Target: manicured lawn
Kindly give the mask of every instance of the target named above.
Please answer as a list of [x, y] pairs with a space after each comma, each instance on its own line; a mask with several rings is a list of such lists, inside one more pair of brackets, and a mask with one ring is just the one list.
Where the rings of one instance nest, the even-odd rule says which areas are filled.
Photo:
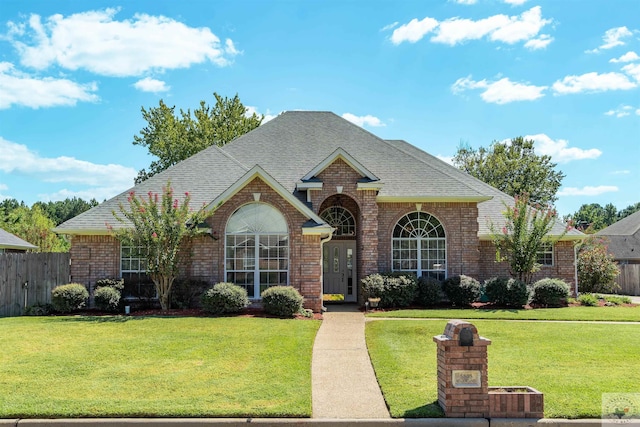
[[[601, 393], [637, 392], [640, 381], [638, 358], [640, 351], [640, 325], [630, 324], [557, 323], [553, 322], [526, 323], [477, 320], [473, 322], [481, 335], [493, 340], [488, 349], [489, 365], [488, 377], [490, 386], [531, 386], [545, 393], [545, 418], [597, 418], [601, 416]], [[393, 417], [432, 417], [442, 413], [434, 403], [437, 399], [436, 380], [436, 346], [431, 337], [443, 333], [446, 321], [371, 321], [366, 324], [367, 343], [376, 374]]]
[[590, 321], [629, 321], [640, 322], [640, 306], [631, 307], [619, 306], [609, 307], [570, 307], [526, 310], [522, 309], [435, 309], [413, 310], [395, 310], [368, 314], [369, 317], [408, 318], [468, 319], [533, 320], [567, 320]]
[[321, 322], [309, 320], [289, 320], [254, 318], [70, 317], [23, 317], [0, 319], [1, 342], [0, 359], [0, 418], [113, 416], [204, 417], [259, 416], [306, 417], [311, 416], [311, 360], [313, 340]]

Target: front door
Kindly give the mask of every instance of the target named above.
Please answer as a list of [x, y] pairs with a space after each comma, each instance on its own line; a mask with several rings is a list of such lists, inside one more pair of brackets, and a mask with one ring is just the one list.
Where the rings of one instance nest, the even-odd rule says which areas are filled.
[[345, 302], [357, 302], [357, 286], [355, 265], [356, 255], [356, 242], [352, 240], [346, 240], [342, 241], [330, 241], [324, 244], [323, 249], [323, 294], [343, 295]]

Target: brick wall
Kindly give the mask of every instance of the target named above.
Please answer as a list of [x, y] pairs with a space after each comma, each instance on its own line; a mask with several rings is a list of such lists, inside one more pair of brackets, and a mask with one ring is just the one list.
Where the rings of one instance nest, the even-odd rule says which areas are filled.
[[119, 277], [120, 271], [120, 244], [114, 237], [107, 235], [94, 235], [92, 236], [72, 236], [70, 252], [71, 258], [71, 278], [72, 282], [80, 283], [92, 287], [98, 279], [113, 277]]

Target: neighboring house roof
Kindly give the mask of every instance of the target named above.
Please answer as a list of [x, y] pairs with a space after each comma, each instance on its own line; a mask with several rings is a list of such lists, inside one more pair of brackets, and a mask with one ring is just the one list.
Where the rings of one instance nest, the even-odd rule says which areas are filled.
[[[342, 159], [364, 177], [359, 186], [377, 189], [379, 202], [479, 202], [479, 234], [481, 238], [490, 234], [489, 223], [502, 225], [504, 204], [513, 203], [513, 198], [446, 163], [403, 141], [384, 140], [330, 112], [312, 112], [294, 111], [284, 113], [222, 147], [210, 147], [156, 175], [134, 188], [137, 194], [145, 194], [149, 191], [157, 192], [170, 179], [176, 194], [190, 191], [193, 206], [224, 201], [256, 171], [270, 182], [272, 187], [290, 197], [289, 201], [302, 212], [304, 208], [300, 203], [304, 198], [300, 190], [323, 185], [316, 176], [336, 159]], [[116, 225], [111, 211], [118, 210], [118, 204], [126, 202], [128, 191], [62, 224], [55, 230], [60, 233], [77, 234], [107, 233], [105, 222]], [[323, 228], [326, 224], [318, 222], [316, 215], [308, 208], [307, 217]], [[557, 225], [553, 234], [560, 234], [565, 226]]]
[[640, 260], [640, 210], [597, 232], [595, 235], [607, 237], [609, 240], [608, 251], [612, 254], [616, 260]]
[[34, 245], [6, 231], [0, 228], [0, 249], [26, 250], [37, 249], [37, 246]]

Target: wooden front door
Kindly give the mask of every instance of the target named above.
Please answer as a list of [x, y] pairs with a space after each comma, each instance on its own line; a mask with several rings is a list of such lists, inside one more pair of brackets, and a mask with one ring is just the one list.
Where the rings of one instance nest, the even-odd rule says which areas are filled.
[[323, 249], [323, 294], [342, 294], [346, 302], [357, 302], [357, 282], [355, 265], [356, 263], [356, 242], [352, 240], [344, 240], [342, 241], [330, 241], [324, 244]]

